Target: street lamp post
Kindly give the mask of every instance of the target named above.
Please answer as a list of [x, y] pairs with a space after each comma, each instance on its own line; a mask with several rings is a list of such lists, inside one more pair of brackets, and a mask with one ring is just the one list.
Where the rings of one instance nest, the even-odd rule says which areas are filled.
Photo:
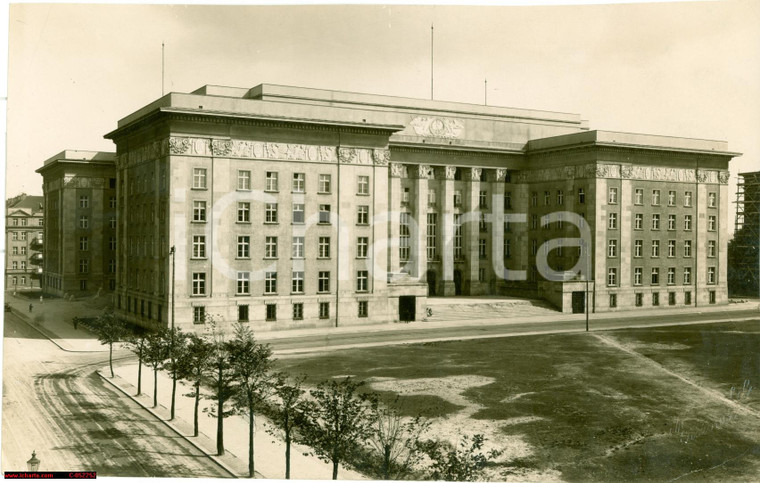
[[[174, 350], [175, 326], [175, 271], [176, 259], [175, 246], [170, 247], [170, 253], [172, 260], [172, 268], [171, 307], [171, 328], [170, 351], [170, 357], [172, 366], [173, 376], [176, 369], [175, 365]], [[172, 376], [172, 396], [170, 412], [170, 420], [174, 420], [175, 414], [176, 379], [176, 378]]]
[[585, 329], [587, 333], [589, 330], [589, 280], [591, 267], [589, 249], [586, 245], [586, 273], [585, 280], [586, 278], [585, 291], [585, 313], [586, 317], [585, 322]]
[[32, 456], [27, 462], [27, 465], [28, 471], [33, 472], [37, 472], [39, 469], [40, 461], [36, 456], [36, 451], [33, 451]]

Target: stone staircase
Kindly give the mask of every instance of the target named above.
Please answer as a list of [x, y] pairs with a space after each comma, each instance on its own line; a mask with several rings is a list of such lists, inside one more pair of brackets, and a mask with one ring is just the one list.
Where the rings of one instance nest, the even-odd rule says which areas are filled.
[[481, 319], [490, 319], [524, 317], [548, 315], [556, 315], [561, 313], [547, 302], [542, 300], [525, 299], [521, 300], [517, 300], [487, 302], [475, 301], [471, 303], [466, 302], [435, 304], [429, 304], [429, 308], [433, 311], [432, 316], [427, 317], [427, 321], [434, 322]]

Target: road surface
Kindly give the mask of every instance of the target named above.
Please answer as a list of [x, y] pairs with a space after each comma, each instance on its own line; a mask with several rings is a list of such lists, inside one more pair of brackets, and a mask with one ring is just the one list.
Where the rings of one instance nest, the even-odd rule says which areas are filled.
[[98, 476], [167, 477], [230, 477], [225, 471], [165, 425], [135, 403], [107, 385], [94, 371], [107, 363], [108, 353], [69, 353], [61, 350], [38, 332], [6, 311], [4, 334], [2, 438], [2, 471], [26, 470], [26, 462], [34, 449], [41, 462], [39, 469], [53, 471], [98, 471]]

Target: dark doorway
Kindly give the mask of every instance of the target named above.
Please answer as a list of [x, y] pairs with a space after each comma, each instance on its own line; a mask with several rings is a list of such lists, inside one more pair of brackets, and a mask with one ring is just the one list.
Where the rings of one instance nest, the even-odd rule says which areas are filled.
[[454, 270], [454, 274], [453, 275], [454, 277], [455, 295], [461, 295], [462, 293], [462, 274], [461, 270]]
[[430, 296], [435, 296], [436, 294], [436, 272], [433, 270], [428, 270], [427, 272], [428, 294]]
[[399, 296], [399, 320], [405, 322], [415, 321], [415, 316], [416, 296]]
[[572, 313], [585, 313], [585, 293], [582, 291], [576, 291], [572, 293]]

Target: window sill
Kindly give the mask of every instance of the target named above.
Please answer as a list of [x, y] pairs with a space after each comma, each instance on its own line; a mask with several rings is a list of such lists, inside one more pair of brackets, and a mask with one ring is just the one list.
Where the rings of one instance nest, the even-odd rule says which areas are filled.
[[271, 292], [273, 293], [264, 293], [261, 295], [266, 296], [276, 296], [279, 294], [275, 292]]
[[[193, 187], [192, 186], [191, 191], [206, 191], [209, 189], [206, 187]], [[139, 193], [137, 194], [142, 194], [140, 193]]]
[[244, 224], [249, 225], [252, 223], [249, 221], [244, 221], [238, 220], [237, 219], [236, 224]]
[[205, 257], [191, 257], [190, 260], [194, 260], [199, 261], [207, 260], [209, 258]]
[[192, 220], [191, 223], [196, 224], [204, 224], [208, 222], [205, 220]]
[[306, 223], [303, 221], [293, 221], [292, 220], [291, 225], [303, 225]]

